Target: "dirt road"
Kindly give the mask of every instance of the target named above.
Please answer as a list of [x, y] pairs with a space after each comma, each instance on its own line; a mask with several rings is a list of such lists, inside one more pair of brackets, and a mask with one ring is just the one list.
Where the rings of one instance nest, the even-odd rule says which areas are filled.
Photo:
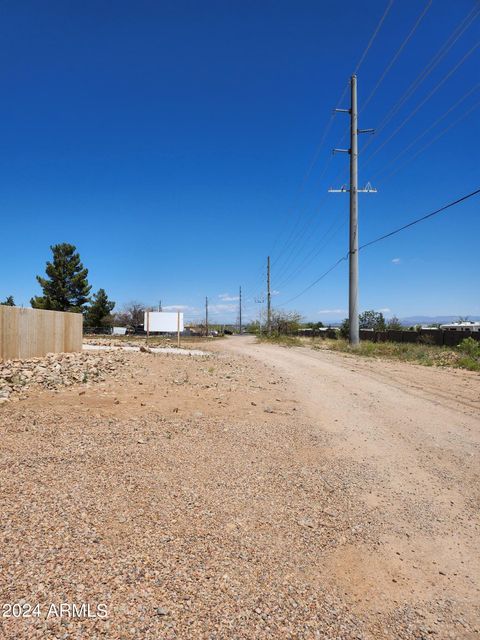
[[[286, 349], [258, 343], [253, 339], [230, 340], [223, 346], [236, 353], [247, 354], [272, 366], [285, 377], [312, 423], [322, 433], [330, 433], [329, 454], [347, 465], [352, 461], [362, 467], [363, 482], [356, 481], [359, 498], [371, 507], [382, 534], [374, 541], [343, 546], [329, 556], [321, 577], [341, 588], [358, 610], [381, 611], [402, 603], [416, 606], [424, 601], [449, 605], [461, 621], [466, 616], [479, 634], [480, 558], [479, 517], [480, 379], [477, 374], [455, 370], [432, 369], [408, 364], [364, 359], [305, 348]], [[318, 455], [319, 463], [325, 452], [305, 451], [306, 458]], [[441, 615], [433, 623], [437, 623], [436, 632], [441, 633], [443, 619]], [[456, 637], [453, 629], [445, 637]]]
[[[480, 375], [370, 360], [333, 353], [256, 344], [252, 338], [233, 338], [209, 343], [210, 356], [196, 357], [157, 353], [125, 353], [116, 372], [109, 370], [98, 381], [47, 391], [30, 390], [22, 400], [0, 406], [1, 453], [0, 458], [0, 603], [39, 606], [39, 616], [1, 618], [2, 637], [14, 639], [226, 639], [419, 640], [426, 637], [469, 639], [479, 638], [479, 508]], [[47, 615], [50, 605], [90, 603], [93, 616]], [[97, 615], [99, 602], [107, 607], [107, 616]]]

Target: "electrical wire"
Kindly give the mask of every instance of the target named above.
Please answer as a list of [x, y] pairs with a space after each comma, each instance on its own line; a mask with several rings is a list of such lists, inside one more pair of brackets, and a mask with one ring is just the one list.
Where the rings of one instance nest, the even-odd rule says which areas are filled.
[[[410, 149], [414, 146], [428, 133], [433, 129], [444, 119], [472, 94], [480, 88], [480, 83], [478, 83], [471, 88], [458, 100], [442, 114], [429, 126], [425, 129], [399, 153], [391, 160], [382, 166], [382, 168], [372, 176], [372, 180], [388, 170], [388, 167], [394, 164]], [[412, 159], [418, 155], [417, 153]], [[429, 144], [426, 146], [430, 146], [430, 142]], [[395, 171], [392, 173], [396, 173], [396, 169]], [[423, 150], [427, 147], [425, 146]]]
[[370, 138], [363, 146], [360, 151], [362, 153], [371, 145], [374, 140], [378, 140], [378, 137], [388, 124], [409, 98], [413, 95], [420, 85], [424, 82], [463, 34], [480, 15], [480, 11], [477, 4], [457, 26], [419, 74], [402, 95], [393, 105], [376, 128], [376, 134], [375, 138]]
[[419, 104], [413, 110], [379, 147], [377, 147], [373, 153], [364, 161], [364, 167], [374, 157], [378, 154], [378, 152], [386, 146], [399, 132], [405, 125], [426, 103], [457, 70], [480, 45], [480, 41], [478, 41], [461, 59], [435, 86]]
[[480, 193], [480, 188], [466, 195], [461, 197], [456, 200], [445, 205], [438, 209], [408, 223], [390, 232], [376, 238], [360, 246], [358, 251], [399, 233], [404, 230], [413, 226], [440, 213], [469, 199]]
[[389, 179], [399, 171], [409, 164], [428, 148], [460, 122], [464, 120], [474, 111], [480, 107], [480, 101], [478, 101], [473, 105], [465, 112], [441, 131], [431, 140], [425, 145], [421, 148], [412, 156], [408, 160], [388, 174], [382, 182], [384, 182]]
[[[399, 100], [392, 108], [380, 125], [379, 129], [383, 128], [391, 118], [420, 85], [430, 74], [466, 30], [479, 15], [478, 7], [474, 7], [469, 13], [454, 30], [423, 70]], [[409, 33], [389, 63], [362, 107], [362, 111], [371, 100], [386, 76], [415, 32], [421, 22], [432, 5], [431, 1], [426, 4]], [[285, 277], [285, 273], [288, 272], [288, 266], [292, 258], [292, 252], [290, 252], [285, 263], [280, 271], [283, 272], [283, 280], [280, 274], [280, 284], [276, 286], [283, 286], [300, 272], [319, 254], [318, 249], [312, 257], [312, 249], [301, 261], [290, 277]], [[358, 63], [355, 72], [357, 71], [363, 62], [385, 18], [393, 3], [391, 2], [387, 7], [386, 11], [376, 29]], [[475, 46], [442, 80], [432, 93], [429, 95], [425, 101], [446, 81], [476, 48]], [[309, 220], [301, 232], [292, 238], [295, 240], [304, 236], [309, 226]], [[347, 83], [338, 104], [341, 104], [348, 87]], [[422, 103], [416, 109], [415, 113], [424, 104]], [[430, 145], [425, 145], [420, 152]], [[420, 138], [428, 132], [426, 131], [418, 138]], [[328, 169], [329, 161], [324, 168]], [[300, 254], [297, 251], [297, 256], [302, 255], [300, 250]], [[342, 260], [335, 264], [336, 267]], [[455, 104], [457, 106], [462, 100]], [[440, 135], [446, 132], [445, 129]], [[442, 118], [435, 122], [438, 123]], [[452, 107], [449, 112], [455, 108]], [[332, 227], [329, 227], [328, 233]], [[410, 117], [414, 117], [412, 113]], [[431, 130], [432, 126], [427, 130]], [[346, 133], [342, 137], [345, 138]], [[279, 255], [275, 262], [279, 259]], [[329, 269], [327, 273], [331, 273]], [[401, 126], [406, 123], [405, 121]], [[433, 143], [432, 140], [429, 144]]]
[[285, 306], [289, 304], [298, 298], [303, 295], [317, 284], [323, 279], [344, 261], [348, 260], [348, 254], [342, 257], [318, 278], [304, 289], [298, 294], [291, 298], [286, 302], [284, 304]]
[[[477, 195], [480, 194], [480, 188], [470, 193], [455, 200], [445, 205], [438, 209], [412, 221], [392, 231], [382, 235], [360, 246], [359, 251], [399, 233], [404, 230], [422, 222]], [[349, 250], [345, 255], [338, 259], [332, 266], [309, 285], [300, 292], [282, 304], [287, 305], [297, 299], [317, 284], [343, 262], [349, 258], [351, 252]]]
[[[301, 231], [297, 235], [295, 241], [299, 242], [303, 240], [301, 246], [296, 250], [295, 244], [292, 246], [285, 260], [276, 274], [277, 278], [282, 279], [287, 275], [291, 264], [294, 264], [296, 258], [301, 255], [308, 243], [315, 235], [323, 221], [322, 219], [319, 219], [317, 223], [312, 228], [311, 224], [318, 212], [314, 211], [311, 215], [305, 222]], [[337, 173], [333, 181], [335, 184], [343, 172], [343, 167]], [[325, 194], [318, 206], [322, 206], [329, 194]]]
[[390, 10], [394, 3], [394, 0], [390, 0], [383, 14], [364, 51], [355, 68], [354, 73], [355, 74], [358, 72], [366, 57], [381, 28]]
[[[421, 22], [432, 5], [432, 0], [429, 0], [420, 14], [412, 28], [384, 71], [377, 83], [365, 102], [362, 106], [362, 110], [366, 108], [367, 104], [370, 102], [386, 76], [415, 32]], [[322, 245], [320, 249], [314, 250], [313, 255], [311, 251], [305, 256], [303, 260], [290, 276], [282, 278], [280, 273], [280, 281], [277, 286], [283, 286], [301, 272], [317, 257], [328, 241]], [[330, 226], [325, 235], [328, 235], [336, 223]], [[340, 104], [346, 92], [346, 87], [339, 101]], [[289, 261], [287, 256], [287, 263], [284, 265], [283, 272], [285, 272], [285, 266], [288, 266]], [[373, 37], [367, 48], [367, 52], [373, 41]], [[364, 58], [363, 55], [358, 66], [357, 64], [357, 70]], [[381, 23], [385, 19], [386, 14], [383, 15]], [[379, 27], [373, 35], [375, 36], [378, 33]], [[391, 7], [391, 3], [387, 8], [387, 12]], [[325, 169], [329, 166], [327, 162]], [[305, 228], [308, 227], [308, 220]], [[303, 234], [300, 231], [300, 238]], [[291, 261], [291, 251], [290, 253], [290, 263]], [[344, 132], [343, 139], [346, 135]]]
[[[326, 139], [333, 123], [335, 112], [334, 110], [327, 123], [320, 141], [315, 152], [311, 162], [303, 179], [298, 193], [297, 198], [301, 195], [310, 176], [317, 162]], [[357, 63], [353, 73], [355, 74], [359, 71], [383, 24], [395, 0], [390, 0], [385, 10], [377, 24], [368, 42]], [[291, 243], [292, 234], [295, 233], [302, 216], [301, 212], [290, 235], [288, 237], [278, 255], [272, 262], [272, 267], [277, 263], [282, 254]], [[349, 84], [348, 80], [337, 103], [337, 109], [342, 102], [348, 89]], [[281, 231], [277, 235], [272, 248], [272, 253], [282, 233], [284, 226]], [[322, 172], [322, 178], [325, 173], [332, 159], [331, 155]]]
[[365, 109], [372, 99], [390, 70], [397, 60], [405, 47], [414, 34], [420, 24], [432, 5], [433, 0], [428, 0], [424, 8], [418, 17], [414, 25], [398, 49], [385, 69], [369, 95], [361, 107], [359, 113], [360, 113]]
[[329, 235], [325, 242], [320, 244], [319, 248], [314, 247], [305, 257], [295, 270], [288, 276], [278, 283], [276, 283], [276, 286], [281, 288], [283, 287], [295, 278], [306, 269], [325, 248], [338, 234], [342, 230], [347, 226], [347, 220], [335, 220], [326, 232], [325, 236]]

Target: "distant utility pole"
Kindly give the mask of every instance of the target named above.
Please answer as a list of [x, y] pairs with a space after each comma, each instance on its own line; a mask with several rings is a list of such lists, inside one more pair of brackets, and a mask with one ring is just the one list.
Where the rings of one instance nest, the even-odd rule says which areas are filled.
[[240, 285], [239, 290], [239, 333], [241, 336], [242, 330], [242, 290]]
[[159, 312], [163, 311], [162, 310], [162, 302], [163, 301], [159, 300], [158, 309]]
[[271, 332], [271, 301], [270, 278], [270, 255], [267, 258], [267, 331], [269, 335]]
[[206, 335], [207, 337], [209, 332], [208, 319], [208, 297], [206, 297], [205, 300], [205, 321], [206, 331]]
[[[352, 75], [350, 80], [351, 90], [351, 109], [335, 109], [335, 112], [350, 113], [350, 149], [333, 149], [334, 152], [350, 153], [350, 231], [349, 254], [349, 320], [350, 344], [359, 345], [358, 282], [358, 192], [376, 193], [376, 189], [372, 188], [369, 182], [363, 189], [358, 189], [358, 134], [365, 133], [373, 133], [375, 129], [358, 129], [357, 90], [357, 75]], [[347, 187], [343, 186], [339, 189], [330, 188], [328, 192], [347, 192]]]
[[[254, 298], [254, 302], [263, 305], [265, 302], [265, 298], [263, 294], [261, 294], [261, 295]], [[259, 317], [258, 321], [260, 333], [262, 330], [262, 309], [260, 306], [259, 311]]]

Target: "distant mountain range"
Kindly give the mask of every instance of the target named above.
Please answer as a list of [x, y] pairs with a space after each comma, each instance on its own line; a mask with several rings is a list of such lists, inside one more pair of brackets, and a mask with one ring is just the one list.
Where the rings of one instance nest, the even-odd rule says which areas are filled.
[[[445, 324], [459, 321], [459, 315], [431, 316], [425, 316], [417, 315], [419, 316], [414, 316], [399, 318], [400, 323], [404, 326], [407, 327], [418, 325]], [[340, 326], [341, 322], [337, 321], [327, 322], [329, 321], [324, 320], [324, 325], [335, 327]], [[480, 321], [480, 316], [467, 315], [468, 321]], [[390, 316], [385, 316], [386, 321], [388, 322]]]
[[[444, 324], [459, 321], [459, 316], [422, 316], [418, 315], [420, 316], [415, 316], [400, 318], [401, 323], [406, 326], [410, 326], [420, 324], [438, 324], [436, 323]], [[468, 316], [468, 321], [480, 321], [480, 316]]]

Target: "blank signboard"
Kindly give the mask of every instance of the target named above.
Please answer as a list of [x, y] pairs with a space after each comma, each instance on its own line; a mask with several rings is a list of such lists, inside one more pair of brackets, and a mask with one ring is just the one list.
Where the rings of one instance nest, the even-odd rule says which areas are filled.
[[[180, 320], [179, 327], [180, 332], [184, 330], [184, 324], [183, 313], [171, 312], [152, 312], [144, 312], [144, 329], [153, 332], [177, 332], [178, 328], [178, 315]], [[147, 313], [149, 317], [147, 321]]]

